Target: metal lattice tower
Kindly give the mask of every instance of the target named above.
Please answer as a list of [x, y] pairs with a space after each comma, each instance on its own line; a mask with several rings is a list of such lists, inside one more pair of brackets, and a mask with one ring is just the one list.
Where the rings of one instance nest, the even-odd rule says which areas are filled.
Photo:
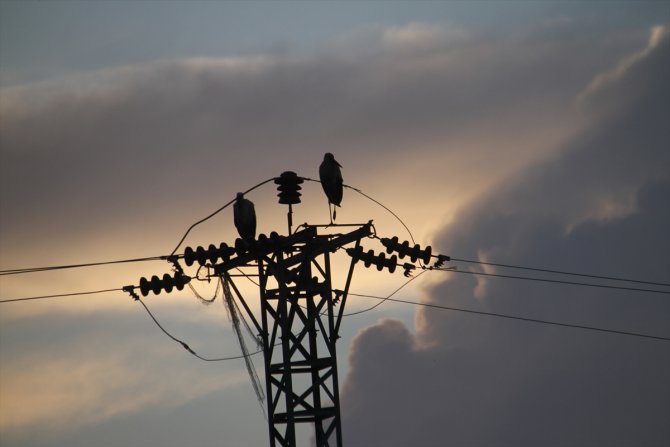
[[[331, 278], [331, 253], [347, 245], [354, 244], [354, 250], [359, 249], [361, 239], [372, 234], [372, 223], [356, 225], [356, 230], [343, 234], [318, 234], [318, 226], [305, 225], [304, 229], [288, 236], [259, 237], [257, 242], [249, 246], [247, 251], [214, 267], [215, 274], [223, 277], [229, 282], [261, 336], [263, 344], [270, 446], [296, 446], [296, 424], [313, 424], [317, 446], [342, 446], [342, 437], [337, 366], [336, 343], [356, 260], [351, 260], [343, 289], [333, 289]], [[228, 273], [232, 268], [257, 266], [259, 279], [261, 314], [260, 325]]]
[[[333, 224], [334, 210], [330, 225], [300, 225], [301, 230], [292, 233], [292, 206], [300, 202], [300, 186], [306, 179], [291, 171], [286, 171], [273, 180], [277, 185], [279, 203], [288, 205], [288, 236], [281, 236], [274, 231], [269, 237], [263, 234], [255, 238], [255, 214], [253, 204], [244, 198], [244, 193], [239, 193], [234, 206], [245, 203], [247, 216], [238, 208], [234, 208], [234, 222], [242, 238], [236, 240], [234, 248], [224, 243], [217, 246], [186, 248], [183, 255], [171, 255], [165, 258], [173, 265], [174, 275], [166, 274], [161, 277], [141, 278], [139, 286], [130, 285], [122, 288], [138, 301], [140, 297], [134, 292], [137, 286], [143, 296], [182, 289], [193, 279], [185, 274], [179, 262], [182, 258], [188, 267], [196, 263], [207, 268], [207, 279], [195, 278], [208, 281], [212, 276], [222, 278], [225, 298], [231, 309], [238, 309], [230, 290], [234, 292], [256, 330], [263, 348], [266, 389], [265, 395], [271, 447], [296, 445], [296, 424], [313, 425], [317, 447], [341, 447], [343, 443], [340, 410], [336, 344], [355, 265], [360, 261], [367, 267], [374, 265], [380, 272], [385, 268], [393, 273], [398, 265], [396, 256], [376, 255], [373, 250], [364, 251], [360, 241], [367, 237], [376, 237], [372, 221], [364, 224]], [[234, 282], [233, 277], [246, 277], [257, 276], [260, 295], [260, 318], [256, 317]], [[431, 257], [430, 246], [423, 250], [417, 245], [410, 249], [408, 241], [401, 243], [394, 239], [379, 239], [389, 253], [398, 252], [401, 258], [408, 255], [413, 263], [419, 259], [428, 264]], [[330, 255], [343, 248], [350, 260], [344, 285], [339, 288], [333, 287]], [[239, 320], [233, 317], [233, 324], [239, 339], [257, 397], [262, 403], [263, 393], [239, 329]], [[330, 204], [337, 204], [341, 199], [342, 180], [337, 163], [330, 153], [325, 157], [337, 165], [327, 195]], [[403, 266], [407, 277], [415, 266], [406, 262]], [[196, 355], [186, 344], [168, 334], [190, 352]], [[319, 234], [319, 229], [327, 229], [329, 233]], [[449, 259], [440, 255], [439, 262]]]
[[[236, 207], [235, 224], [242, 238], [236, 240], [234, 248], [222, 242], [219, 246], [186, 248], [183, 255], [171, 255], [165, 259], [174, 265], [175, 275], [164, 274], [162, 279], [155, 275], [150, 280], [141, 278], [139, 288], [142, 295], [182, 289], [193, 278], [186, 276], [178, 261], [183, 258], [188, 267], [196, 263], [207, 268], [207, 280], [213, 276], [221, 278], [229, 305], [234, 309], [232, 290], [252, 322], [263, 348], [266, 389], [265, 395], [271, 447], [296, 445], [296, 424], [313, 425], [317, 447], [341, 447], [343, 443], [340, 410], [336, 344], [355, 265], [361, 260], [366, 267], [388, 268], [391, 273], [396, 269], [396, 256], [375, 255], [373, 251], [364, 252], [360, 240], [375, 235], [372, 221], [362, 224], [299, 225], [300, 230], [292, 234], [292, 205], [300, 203], [300, 185], [306, 179], [289, 170], [272, 180], [277, 184], [279, 203], [288, 205], [288, 236], [281, 236], [274, 231], [269, 237], [263, 234], [255, 238], [255, 216], [252, 203], [247, 208], [250, 227], [240, 227]], [[259, 278], [260, 318], [256, 317], [232, 278], [251, 275]], [[333, 288], [331, 254], [345, 248], [349, 261], [346, 278], [341, 288]], [[398, 248], [408, 252], [416, 259], [419, 246], [410, 249], [396, 239], [386, 243], [388, 253]], [[253, 366], [247, 357], [247, 366], [259, 400], [264, 400]], [[135, 299], [139, 299], [134, 286], [125, 286], [125, 290]], [[245, 345], [234, 319], [243, 353], [248, 356]], [[239, 193], [236, 204], [245, 202], [243, 193]], [[185, 342], [181, 344], [193, 354]], [[329, 203], [338, 201], [329, 197]], [[328, 230], [319, 235], [319, 229]]]

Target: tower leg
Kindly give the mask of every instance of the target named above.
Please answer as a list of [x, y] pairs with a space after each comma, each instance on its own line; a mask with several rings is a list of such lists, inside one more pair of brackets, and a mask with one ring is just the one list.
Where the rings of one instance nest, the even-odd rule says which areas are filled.
[[[278, 253], [274, 262], [259, 263], [262, 316], [270, 446], [296, 446], [296, 424], [313, 424], [316, 446], [341, 446], [341, 431], [338, 381], [335, 345], [337, 337], [333, 332], [334, 326], [333, 296], [330, 286], [330, 268], [327, 260], [325, 270], [312, 258], [306, 258], [293, 272], [293, 276], [281, 268], [283, 253]], [[269, 271], [273, 281], [277, 282], [277, 289], [268, 288]], [[312, 264], [318, 266], [316, 272], [322, 278], [312, 277]], [[285, 278], [294, 277], [293, 283], [286, 283]], [[295, 276], [296, 269], [299, 273], [297, 280]]]

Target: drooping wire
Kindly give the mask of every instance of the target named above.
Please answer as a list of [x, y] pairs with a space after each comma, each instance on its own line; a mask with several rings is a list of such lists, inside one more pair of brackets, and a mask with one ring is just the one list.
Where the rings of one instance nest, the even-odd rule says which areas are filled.
[[383, 208], [391, 214], [401, 223], [408, 233], [413, 244], [415, 244], [415, 241], [411, 231], [401, 218], [397, 214], [387, 207], [375, 199], [364, 193], [360, 189], [347, 185], [342, 185], [345, 187], [353, 190], [372, 201], [377, 204]]
[[189, 289], [191, 290], [193, 294], [199, 301], [201, 303], [205, 305], [209, 305], [213, 303], [216, 299], [220, 290], [220, 285], [217, 281], [217, 285], [214, 294], [211, 298], [206, 298], [199, 293], [192, 284], [190, 281], [188, 284]]
[[508, 268], [525, 270], [549, 273], [598, 279], [603, 279], [616, 281], [637, 283], [644, 284], [666, 286], [670, 286], [670, 283], [655, 282], [609, 276], [605, 276], [571, 272], [547, 269], [513, 265], [498, 263], [487, 262], [455, 258], [451, 257], [451, 261], [458, 262], [473, 263], [483, 265], [487, 265]]
[[475, 275], [504, 278], [531, 281], [552, 283], [561, 284], [582, 286], [591, 287], [612, 289], [633, 291], [649, 293], [670, 294], [670, 291], [666, 291], [653, 289], [648, 289], [628, 287], [602, 284], [586, 283], [561, 280], [557, 280], [545, 278], [539, 278], [509, 275], [480, 272], [478, 272], [430, 267], [426, 267], [425, 270], [432, 270]]
[[140, 302], [155, 324], [160, 328], [163, 333], [173, 340], [181, 345], [191, 354], [199, 359], [204, 361], [211, 362], [231, 360], [245, 358], [264, 352], [260, 349], [254, 352], [248, 352], [241, 355], [235, 356], [226, 357], [218, 358], [207, 358], [202, 356], [198, 354], [187, 344], [185, 342], [174, 336], [163, 327], [158, 321], [154, 315], [147, 306], [141, 298], [135, 300]]
[[[206, 298], [199, 293], [193, 285], [192, 282], [188, 282], [188, 286], [194, 295], [201, 303], [205, 305], [209, 305], [213, 303], [219, 295], [221, 288], [221, 282], [217, 281], [216, 287], [213, 296], [210, 298]], [[199, 272], [202, 267], [202, 265], [196, 274], [197, 279]]]
[[389, 301], [408, 304], [425, 307], [474, 314], [529, 322], [543, 324], [602, 332], [666, 341], [670, 341], [669, 337], [658, 336], [633, 332], [601, 328], [590, 326], [565, 323], [547, 320], [496, 313], [492, 312], [480, 311], [449, 306], [445, 306], [431, 303], [425, 303], [399, 299], [395, 298], [353, 293], [349, 292], [350, 295], [355, 296], [364, 297], [382, 300], [382, 302]]
[[[186, 238], [192, 229], [198, 225], [208, 220], [232, 204], [237, 200], [233, 199], [228, 202], [212, 213], [204, 218], [196, 222], [189, 227], [175, 248], [170, 255], [170, 256], [174, 255]], [[270, 178], [250, 188], [243, 192], [243, 194], [247, 194], [265, 184], [274, 180], [274, 178]]]
[[[344, 184], [343, 187], [351, 189], [372, 201], [383, 208], [396, 218], [402, 225], [408, 233], [411, 240], [414, 244], [415, 242], [412, 232], [404, 222], [397, 214], [377, 200], [362, 192], [362, 190], [349, 185]], [[318, 183], [322, 183], [318, 180], [312, 179], [307, 177], [300, 177], [304, 180]]]

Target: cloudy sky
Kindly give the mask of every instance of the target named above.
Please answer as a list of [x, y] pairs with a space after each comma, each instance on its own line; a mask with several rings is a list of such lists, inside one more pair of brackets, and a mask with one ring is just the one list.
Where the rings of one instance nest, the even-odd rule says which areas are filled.
[[[401, 215], [417, 241], [451, 257], [670, 283], [670, 85], [670, 5], [666, 2], [196, 2], [40, 2], [0, 0], [0, 270], [165, 255], [172, 251], [187, 227], [250, 187], [288, 169], [315, 179], [324, 152], [332, 152], [342, 165], [345, 180]], [[345, 319], [338, 349], [344, 442], [351, 446], [430, 445], [487, 446], [667, 446], [670, 442], [670, 342], [386, 302], [375, 310]], [[267, 446], [267, 426], [241, 360], [204, 364], [160, 332], [140, 306], [121, 292], [0, 305], [0, 443], [9, 446]], [[670, 295], [543, 283], [434, 271], [421, 276], [393, 297], [412, 301], [670, 338]], [[204, 307], [187, 291], [145, 299], [165, 327], [206, 357], [239, 355], [239, 348], [221, 303]], [[150, 262], [1, 277], [0, 299], [117, 288], [170, 270], [163, 262]], [[358, 223], [374, 219], [378, 235], [408, 238], [406, 230], [382, 208], [347, 189], [337, 221]], [[285, 207], [278, 205], [272, 184], [248, 195], [256, 204], [260, 232], [285, 231]], [[385, 297], [407, 280], [400, 273], [370, 272], [358, 267], [351, 291]], [[228, 209], [190, 233], [185, 245], [231, 242], [236, 237]], [[297, 222], [326, 223], [326, 202], [318, 184], [307, 183], [293, 219]], [[450, 263], [465, 272], [520, 274], [488, 265]], [[347, 310], [367, 309], [377, 300], [351, 297]], [[258, 307], [256, 290], [249, 284], [240, 284], [249, 302]], [[211, 295], [214, 285], [198, 284], [200, 292]], [[299, 443], [309, 446], [311, 433], [303, 431]]]

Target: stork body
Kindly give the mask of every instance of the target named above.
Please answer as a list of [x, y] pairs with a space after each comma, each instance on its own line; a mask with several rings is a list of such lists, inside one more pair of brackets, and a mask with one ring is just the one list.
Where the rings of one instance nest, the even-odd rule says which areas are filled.
[[[330, 204], [339, 207], [341, 203], [343, 195], [343, 180], [341, 172], [341, 166], [335, 159], [332, 153], [326, 153], [319, 169], [319, 173], [321, 184], [329, 202], [329, 217], [330, 215]], [[332, 215], [331, 224], [336, 217], [336, 211], [334, 207]]]
[[234, 211], [234, 224], [241, 238], [248, 242], [255, 240], [256, 230], [256, 217], [254, 205], [250, 200], [244, 198], [243, 193], [238, 193], [233, 207]]

